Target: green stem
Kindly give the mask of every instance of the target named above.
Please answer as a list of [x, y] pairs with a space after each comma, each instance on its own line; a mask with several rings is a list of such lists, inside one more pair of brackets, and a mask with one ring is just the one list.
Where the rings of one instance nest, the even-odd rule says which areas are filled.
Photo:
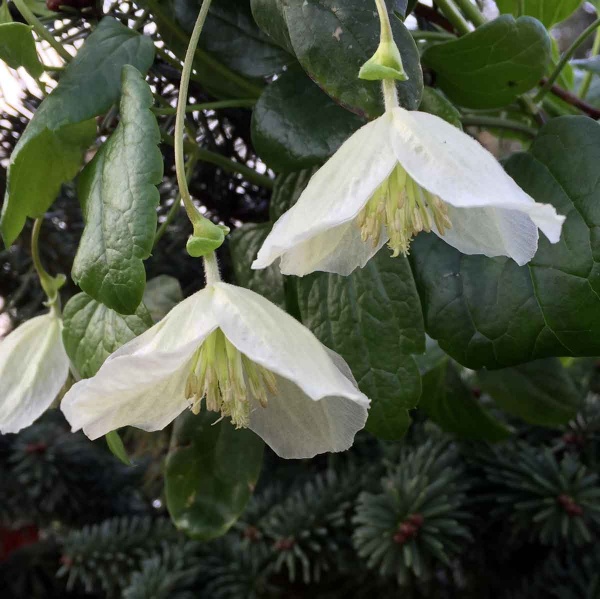
[[477, 6], [470, 0], [455, 0], [457, 4], [467, 18], [477, 27], [478, 27], [486, 23], [486, 19]]
[[409, 30], [414, 40], [417, 41], [423, 40], [426, 41], [447, 41], [451, 40], [456, 39], [456, 36], [450, 33], [446, 32], [413, 30]]
[[[169, 210], [164, 221], [159, 227], [154, 237], [153, 247], [157, 245], [157, 244], [164, 234], [176, 215], [181, 205], [181, 194], [178, 192], [173, 204]], [[197, 162], [197, 154], [193, 153], [189, 158], [186, 165], [186, 178], [188, 182], [191, 180], [194, 168]]]
[[43, 222], [43, 218], [39, 218], [34, 221], [31, 236], [31, 253], [33, 264], [41, 285], [48, 299], [48, 305], [54, 309], [60, 311], [58, 304], [58, 295], [54, 277], [49, 274], [42, 265], [39, 252], [39, 238], [41, 227]]
[[[195, 47], [194, 54], [197, 61], [213, 69], [219, 75], [246, 90], [249, 96], [258, 98], [262, 91], [262, 87], [251, 82], [226, 67], [207, 53]], [[163, 9], [157, 0], [146, 0], [146, 4], [150, 10], [173, 35], [178, 38], [181, 43], [188, 45], [189, 40], [186, 34], [170, 17]]]
[[44, 26], [29, 8], [24, 0], [13, 0], [14, 3], [19, 11], [25, 19], [33, 28], [39, 37], [47, 41], [50, 45], [67, 63], [73, 58], [72, 57], [61, 44], [52, 35]]
[[391, 28], [388, 11], [386, 6], [383, 0], [375, 0], [380, 22], [380, 42], [394, 43], [393, 34]]
[[[586, 72], [580, 87], [578, 95], [581, 99], [585, 99], [589, 91], [592, 80], [594, 73], [590, 72]], [[590, 56], [593, 57], [597, 55], [600, 50], [600, 28], [596, 32]]]
[[[185, 111], [189, 113], [202, 110], [206, 110], [228, 108], [252, 108], [256, 103], [256, 99], [241, 99], [239, 100], [227, 100], [210, 102], [198, 104], [191, 104], [186, 106]], [[163, 116], [164, 115], [169, 115], [176, 114], [176, 107], [168, 107], [164, 108], [152, 108], [154, 114]]]
[[59, 66], [61, 67], [50, 65], [42, 64], [43, 69], [48, 72], [61, 72], [65, 70], [65, 66]]
[[181, 78], [176, 110], [176, 117], [174, 141], [176, 176], [182, 200], [190, 221], [194, 224], [203, 218], [195, 207], [191, 198], [185, 174], [184, 153], [184, 133], [186, 108], [189, 84], [196, 49], [212, 0], [203, 0], [199, 13], [190, 38], [185, 57]]
[[[196, 152], [198, 159], [219, 166], [228, 172], [241, 174], [246, 179], [250, 182], [258, 186], [268, 189], [273, 189], [274, 183], [272, 179], [265, 175], [258, 173], [249, 167], [245, 165], [230, 159], [225, 156], [197, 146], [191, 142], [185, 142], [184, 146], [187, 152]], [[174, 138], [165, 132], [161, 132], [163, 142], [168, 144], [174, 146]]]
[[578, 49], [584, 42], [600, 25], [600, 19], [596, 19], [593, 23], [586, 28], [575, 40], [565, 52], [551, 74], [534, 99], [535, 103], [539, 103], [550, 89], [559, 76], [562, 70]]
[[507, 129], [523, 133], [533, 137], [537, 136], [537, 130], [533, 128], [518, 122], [496, 117], [474, 116], [461, 116], [461, 121], [464, 126], [493, 127]]
[[464, 35], [471, 32], [471, 28], [466, 20], [458, 9], [453, 0], [434, 0], [435, 3], [444, 15], [460, 35]]

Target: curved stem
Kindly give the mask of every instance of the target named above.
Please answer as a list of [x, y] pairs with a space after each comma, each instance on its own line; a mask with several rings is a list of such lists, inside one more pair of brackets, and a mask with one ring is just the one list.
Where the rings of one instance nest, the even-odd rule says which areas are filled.
[[186, 107], [189, 84], [196, 49], [212, 0], [203, 0], [202, 5], [192, 32], [185, 56], [176, 110], [176, 117], [174, 141], [176, 176], [182, 200], [191, 223], [196, 223], [201, 216], [192, 202], [185, 174], [184, 153], [184, 145], [183, 141], [184, 133]]
[[[234, 99], [230, 100], [226, 100], [187, 105], [185, 108], [186, 113], [204, 110], [228, 108], [252, 108], [256, 103], [256, 99]], [[162, 116], [175, 114], [177, 109], [176, 107], [167, 107], [165, 108], [152, 108], [154, 114]]]
[[550, 89], [555, 82], [564, 67], [587, 38], [591, 34], [600, 26], [600, 19], [597, 19], [580, 34], [566, 51], [552, 73], [548, 78], [543, 86], [533, 100], [538, 103], [539, 103]]
[[58, 304], [58, 295], [56, 287], [54, 284], [54, 278], [46, 271], [41, 262], [39, 251], [39, 238], [41, 227], [43, 222], [43, 218], [39, 218], [34, 221], [31, 236], [31, 253], [33, 264], [41, 285], [48, 299], [48, 304], [53, 310], [58, 311], [57, 316], [60, 312], [60, 308]]
[[452, 0], [434, 0], [434, 2], [438, 7], [446, 18], [454, 27], [459, 34], [463, 35], [471, 32], [471, 28]]
[[55, 39], [53, 35], [49, 32], [29, 8], [24, 0], [12, 0], [29, 25], [31, 25], [38, 36], [48, 42], [53, 49], [67, 62], [68, 62], [73, 58], [66, 50], [59, 41]]
[[477, 6], [470, 0], [455, 0], [457, 4], [467, 18], [477, 27], [478, 27], [486, 23], [486, 19]]
[[476, 116], [461, 116], [461, 121], [464, 126], [471, 126], [499, 128], [507, 129], [523, 133], [533, 137], [537, 136], [537, 130], [533, 128], [518, 122], [496, 117]]
[[[585, 74], [579, 90], [578, 94], [581, 99], [585, 99], [589, 91], [591, 83], [594, 73], [588, 71]], [[600, 50], [600, 29], [598, 29], [595, 35], [593, 45], [591, 51], [590, 57], [596, 56]]]

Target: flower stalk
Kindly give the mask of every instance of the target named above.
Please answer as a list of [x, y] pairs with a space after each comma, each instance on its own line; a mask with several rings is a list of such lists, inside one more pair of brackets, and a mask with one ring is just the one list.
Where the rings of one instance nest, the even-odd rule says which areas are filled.
[[39, 236], [43, 220], [41, 217], [34, 221], [31, 237], [31, 252], [33, 264], [39, 279], [41, 285], [48, 299], [47, 304], [56, 315], [60, 317], [60, 302], [58, 293], [59, 289], [63, 286], [66, 280], [65, 274], [60, 274], [54, 277], [49, 274], [42, 265], [39, 252]]

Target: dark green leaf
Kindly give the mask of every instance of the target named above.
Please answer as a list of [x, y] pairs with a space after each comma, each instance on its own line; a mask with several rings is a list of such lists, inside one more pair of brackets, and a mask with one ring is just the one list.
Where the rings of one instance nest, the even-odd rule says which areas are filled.
[[390, 258], [388, 249], [384, 248], [362, 269], [357, 270], [348, 277], [323, 273], [314, 274], [297, 280], [299, 303], [302, 320], [325, 345], [340, 354], [348, 363], [362, 391], [372, 400], [367, 427], [373, 434], [386, 439], [398, 439], [403, 435], [410, 421], [407, 411], [417, 405], [421, 391], [420, 376], [412, 353], [421, 353], [424, 349], [424, 336], [421, 309], [408, 262], [405, 258]]
[[143, 296], [143, 303], [150, 314], [154, 322], [158, 322], [176, 305], [183, 300], [183, 295], [180, 283], [177, 278], [167, 275], [160, 275], [148, 281]]
[[[213, 0], [200, 40], [200, 46], [222, 63], [238, 73], [252, 78], [270, 75], [279, 72], [295, 58], [283, 50], [258, 28], [252, 16], [249, 0]], [[173, 0], [174, 12], [178, 21], [186, 32], [190, 34], [198, 14], [201, 3], [197, 0]]]
[[[284, 13], [294, 53], [309, 76], [337, 102], [360, 115], [372, 118], [380, 115], [384, 111], [380, 82], [360, 80], [358, 74], [360, 68], [375, 52], [379, 43], [380, 26], [373, 3], [362, 0], [286, 0]], [[397, 85], [400, 103], [407, 109], [416, 109], [420, 102], [423, 86], [419, 55], [412, 37], [400, 19], [392, 18], [392, 27], [395, 40], [401, 54], [404, 67], [409, 79]]]
[[418, 110], [429, 113], [437, 116], [445, 120], [451, 124], [462, 130], [462, 125], [459, 112], [454, 106], [444, 95], [434, 88], [429, 87], [425, 87], [423, 91], [423, 96]]
[[2, 0], [0, 4], [0, 24], [13, 22], [13, 21], [8, 4], [8, 0]]
[[262, 295], [281, 308], [285, 309], [284, 278], [280, 271], [278, 264], [273, 264], [265, 269], [257, 270], [252, 270], [251, 265], [255, 258], [258, 251], [272, 227], [271, 223], [249, 223], [237, 229], [229, 236], [230, 248], [236, 280], [238, 284]]
[[23, 66], [32, 76], [36, 78], [40, 77], [44, 70], [39, 60], [36, 50], [35, 43], [32, 33], [32, 28], [24, 24], [15, 22], [0, 24], [0, 60], [4, 61], [10, 67], [16, 69]]
[[271, 197], [270, 206], [270, 218], [272, 222], [276, 221], [288, 210], [294, 205], [317, 169], [313, 168], [294, 172], [279, 174], [275, 181], [274, 189]]
[[290, 54], [294, 54], [293, 47], [290, 38], [284, 14], [284, 3], [280, 0], [251, 0], [251, 10], [255, 21], [261, 29], [264, 32], [276, 43]]
[[221, 415], [203, 410], [197, 416], [187, 411], [176, 420], [166, 465], [165, 480], [167, 507], [175, 525], [186, 534], [197, 539], [206, 540], [223, 535], [233, 525], [244, 509], [257, 481], [261, 467], [264, 444], [260, 438], [247, 429], [235, 430], [227, 418], [215, 423]]
[[501, 13], [509, 13], [515, 16], [520, 15], [523, 8], [523, 14], [533, 17], [541, 21], [548, 30], [554, 25], [564, 20], [572, 14], [581, 4], [583, 0], [495, 0]]
[[600, 239], [597, 233], [600, 222], [600, 180], [597, 173], [600, 160], [600, 125], [586, 117], [559, 117], [543, 127], [528, 153], [513, 156], [506, 164], [507, 171], [525, 191], [538, 201], [552, 203], [560, 214], [567, 215], [560, 242], [552, 246], [540, 233], [539, 250], [529, 265], [520, 268], [510, 259], [463, 255], [433, 235], [419, 235], [411, 249], [412, 262], [424, 309], [427, 333], [437, 340], [443, 349], [462, 364], [471, 368], [499, 368], [551, 356], [600, 356]]
[[558, 359], [551, 358], [531, 362], [515, 367], [492, 371], [483, 370], [478, 372], [478, 379], [483, 389], [488, 392], [500, 407], [507, 412], [521, 418], [530, 424], [550, 427], [565, 424], [574, 417], [580, 404], [580, 398], [574, 383]]
[[123, 463], [129, 466], [133, 465], [128, 455], [118, 431], [115, 430], [110, 432], [105, 435], [106, 442], [111, 452], [116, 457]]
[[464, 383], [450, 360], [446, 358], [432, 370], [422, 376], [422, 394], [419, 403], [419, 408], [424, 410], [428, 417], [445, 431], [457, 435], [459, 438], [492, 442], [499, 441], [510, 436], [511, 432], [507, 427], [492, 416], [473, 395], [472, 391]]
[[519, 95], [535, 86], [544, 75], [551, 57], [551, 42], [546, 29], [536, 20], [530, 17], [515, 18], [505, 15], [458, 39], [430, 46], [423, 54], [423, 62], [437, 73], [436, 83], [448, 96], [451, 100], [463, 106], [473, 108], [491, 108], [504, 106], [512, 102]]
[[265, 89], [255, 107], [252, 118], [252, 137], [256, 151], [267, 164], [276, 171], [297, 170], [322, 163], [337, 150], [342, 143], [365, 122], [359, 117], [335, 104], [320, 88], [307, 77], [300, 67], [292, 67]]
[[156, 228], [156, 210], [159, 200], [159, 193], [155, 186], [161, 182], [163, 171], [162, 156], [157, 146], [160, 141], [160, 134], [156, 120], [150, 109], [153, 103], [153, 96], [147, 83], [135, 68], [128, 65], [123, 68], [123, 92], [120, 105], [121, 119], [116, 129], [82, 173], [79, 180], [78, 189], [86, 224], [72, 270], [73, 279], [86, 293], [122, 314], [133, 314], [142, 300], [146, 277], [143, 262], [151, 254]]
[[61, 184], [73, 178], [79, 169], [84, 151], [94, 139], [96, 128], [94, 117], [106, 111], [119, 98], [121, 69], [124, 64], [130, 64], [145, 72], [153, 62], [154, 47], [151, 39], [140, 35], [109, 17], [105, 17], [99, 24], [62, 75], [59, 84], [42, 103], [19, 140], [11, 156], [8, 172], [6, 193], [0, 223], [0, 229], [6, 245], [11, 245], [21, 231], [28, 216], [32, 218], [41, 217], [53, 202], [60, 189]]
[[79, 293], [70, 299], [64, 308], [63, 319], [63, 340], [67, 354], [80, 377], [87, 378], [94, 376], [107, 357], [122, 345], [144, 332], [153, 324], [152, 319], [143, 304], [139, 306], [135, 315], [123, 316], [99, 303], [85, 293]]

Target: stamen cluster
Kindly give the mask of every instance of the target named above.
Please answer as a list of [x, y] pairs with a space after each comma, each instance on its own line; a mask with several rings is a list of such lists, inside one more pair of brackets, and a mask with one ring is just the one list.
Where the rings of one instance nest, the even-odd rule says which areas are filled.
[[205, 399], [207, 409], [229, 417], [236, 428], [248, 427], [252, 398], [263, 408], [267, 406], [268, 401], [267, 394], [275, 394], [277, 390], [275, 377], [272, 372], [253, 362], [236, 348], [226, 337], [220, 329], [216, 329], [204, 341], [194, 355], [190, 373], [186, 382], [185, 395], [187, 399], [192, 401], [191, 409], [196, 415], [200, 411], [202, 399]]
[[371, 240], [374, 246], [378, 246], [384, 226], [389, 237], [388, 246], [393, 252], [392, 256], [396, 258], [399, 254], [408, 255], [411, 239], [422, 231], [431, 232], [434, 222], [439, 234], [443, 236], [446, 230], [452, 227], [448, 214], [447, 206], [440, 198], [419, 186], [399, 164], [374, 193], [359, 215], [358, 223], [363, 241]]

